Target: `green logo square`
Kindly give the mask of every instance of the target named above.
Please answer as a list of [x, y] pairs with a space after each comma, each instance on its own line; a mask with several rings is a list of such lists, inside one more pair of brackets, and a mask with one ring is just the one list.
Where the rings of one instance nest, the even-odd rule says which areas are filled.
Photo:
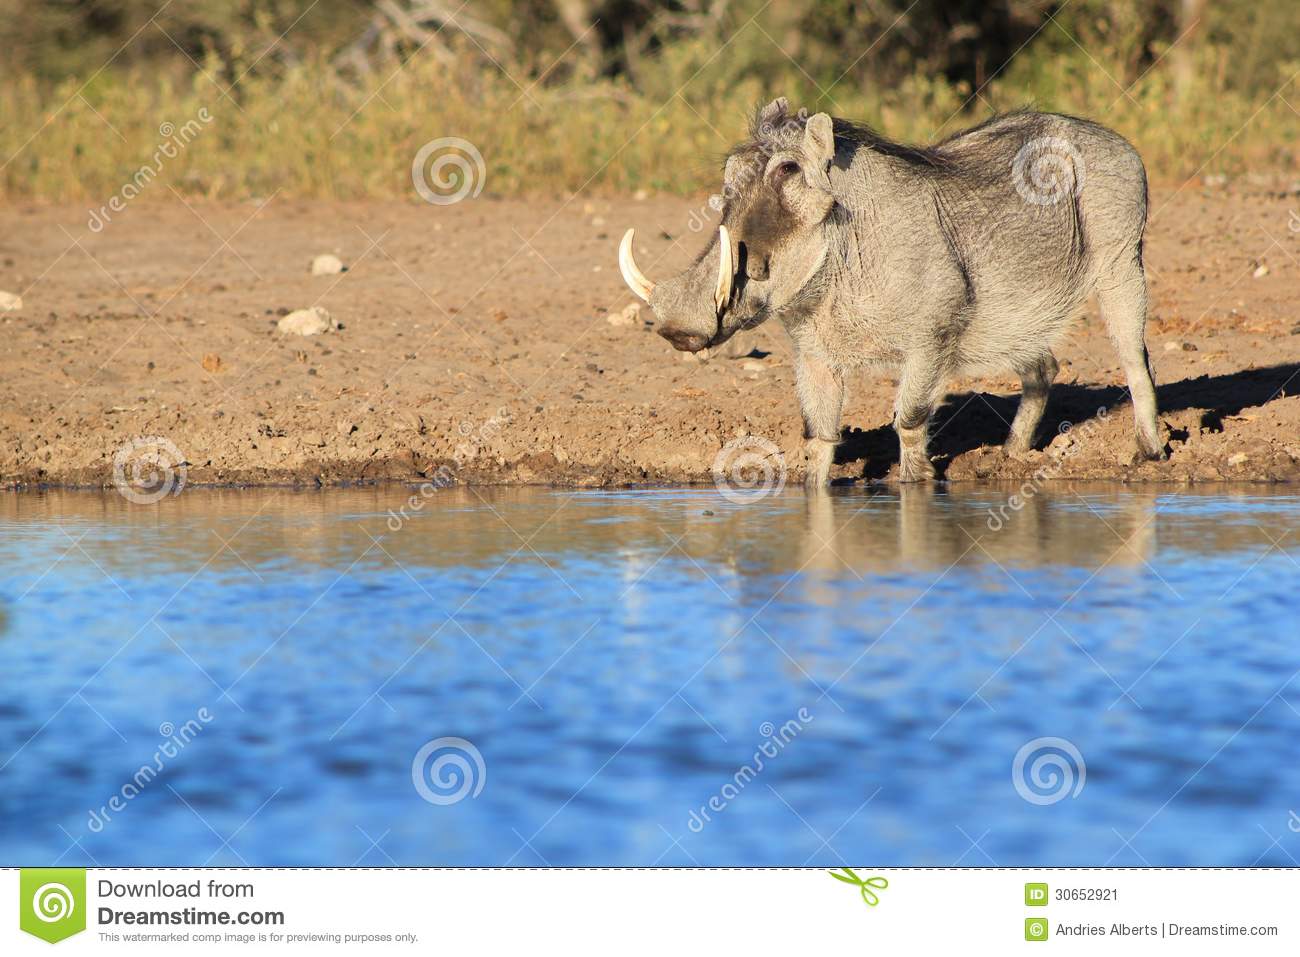
[[1026, 918], [1025, 923], [1025, 937], [1026, 941], [1047, 941], [1049, 934], [1049, 927], [1048, 920], [1042, 916], [1035, 918]]
[[86, 926], [86, 871], [82, 869], [37, 868], [20, 870], [19, 926], [23, 931], [51, 943], [56, 943], [84, 930]]
[[1025, 883], [1025, 906], [1045, 906], [1048, 902], [1048, 885], [1045, 883]]

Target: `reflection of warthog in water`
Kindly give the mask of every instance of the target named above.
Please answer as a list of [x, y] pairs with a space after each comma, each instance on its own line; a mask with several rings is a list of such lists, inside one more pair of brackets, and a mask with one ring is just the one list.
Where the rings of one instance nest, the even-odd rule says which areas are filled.
[[1145, 457], [1163, 457], [1144, 333], [1147, 294], [1141, 254], [1147, 207], [1146, 177], [1140, 157], [1123, 138], [1102, 126], [1073, 117], [1025, 112], [999, 117], [928, 148], [895, 145], [866, 127], [823, 114], [792, 114], [783, 98], [760, 110], [747, 141], [732, 150], [725, 164], [722, 219], [717, 241], [683, 274], [656, 284], [643, 277], [632, 259], [632, 230], [624, 238], [619, 258], [626, 282], [653, 307], [663, 335], [678, 349], [696, 352], [775, 315], [790, 333], [796, 355], [796, 383], [805, 426], [809, 485], [825, 485], [838, 439], [847, 372], [866, 364], [885, 364], [901, 370], [893, 421], [901, 443], [900, 480], [924, 480], [935, 474], [926, 450], [928, 419], [954, 375], [1011, 367], [1023, 378], [1023, 396], [1005, 448], [1014, 454], [1030, 449], [1058, 366], [1050, 350], [1090, 294], [1096, 293], [1133, 396], [1138, 447]]

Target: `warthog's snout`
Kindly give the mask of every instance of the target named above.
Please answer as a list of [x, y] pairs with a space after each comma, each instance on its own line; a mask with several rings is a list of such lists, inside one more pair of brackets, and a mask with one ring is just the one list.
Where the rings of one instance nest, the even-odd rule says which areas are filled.
[[646, 278], [634, 261], [632, 247], [635, 231], [629, 228], [620, 245], [619, 260], [623, 277], [632, 291], [649, 304], [659, 323], [658, 333], [680, 351], [698, 352], [713, 343], [720, 335], [720, 320], [732, 297], [735, 266], [731, 238], [725, 226], [719, 226], [719, 259], [716, 273], [710, 268], [707, 256], [694, 267], [673, 278], [655, 284]]
[[699, 334], [666, 326], [659, 329], [658, 333], [672, 344], [676, 350], [694, 353], [706, 348], [709, 342], [709, 337]]

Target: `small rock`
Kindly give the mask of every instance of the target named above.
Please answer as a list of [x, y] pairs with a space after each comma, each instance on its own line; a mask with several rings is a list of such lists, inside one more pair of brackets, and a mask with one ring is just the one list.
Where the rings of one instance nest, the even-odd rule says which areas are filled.
[[356, 431], [356, 427], [354, 423], [346, 420], [340, 420], [337, 425], [336, 428], [339, 434], [346, 437]]
[[742, 363], [742, 369], [746, 371], [760, 372], [765, 371], [766, 367], [763, 363], [752, 360]]
[[1181, 343], [1170, 341], [1164, 344], [1164, 351], [1169, 352], [1178, 351], [1181, 347]]
[[205, 371], [214, 374], [225, 371], [226, 367], [219, 355], [211, 353], [204, 355], [202, 359], [202, 366]]
[[1269, 274], [1270, 271], [1268, 266], [1264, 263], [1260, 263], [1254, 270], [1252, 274], [1253, 278], [1261, 278]]
[[1193, 343], [1189, 342], [1182, 342], [1181, 347], [1182, 351], [1191, 352], [1198, 351], [1198, 347]]
[[16, 311], [21, 310], [23, 305], [21, 297], [15, 294], [3, 291], [0, 291], [0, 312]]
[[1248, 455], [1245, 453], [1237, 453], [1227, 458], [1227, 464], [1231, 466], [1238, 466], [1243, 464], [1248, 461]]
[[639, 321], [641, 307], [639, 303], [631, 303], [620, 312], [607, 317], [606, 321], [611, 325], [620, 327], [637, 325]]
[[297, 310], [281, 318], [277, 324], [278, 331], [282, 333], [309, 336], [320, 334], [338, 328], [338, 324], [327, 311], [320, 307], [313, 306], [307, 309]]
[[599, 216], [593, 216], [590, 222], [593, 227], [600, 227], [605, 225], [606, 221], [603, 217]]
[[330, 254], [320, 254], [313, 259], [311, 265], [311, 275], [332, 275], [344, 272], [346, 268], [342, 262], [337, 256]]

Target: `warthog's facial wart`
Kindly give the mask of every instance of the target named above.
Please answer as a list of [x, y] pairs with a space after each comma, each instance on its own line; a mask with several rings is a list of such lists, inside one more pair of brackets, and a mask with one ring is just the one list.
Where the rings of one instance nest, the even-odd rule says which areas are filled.
[[835, 204], [828, 173], [834, 158], [833, 120], [825, 113], [782, 124], [788, 105], [780, 99], [763, 110], [758, 117], [754, 139], [735, 148], [726, 160], [722, 198], [722, 223], [713, 241], [684, 273], [657, 283], [646, 278], [635, 264], [632, 252], [633, 230], [627, 232], [620, 247], [620, 266], [625, 280], [634, 293], [649, 303], [659, 323], [659, 333], [679, 350], [693, 352], [723, 343], [740, 329], [751, 328], [796, 303], [807, 304], [828, 245], [823, 226]]

